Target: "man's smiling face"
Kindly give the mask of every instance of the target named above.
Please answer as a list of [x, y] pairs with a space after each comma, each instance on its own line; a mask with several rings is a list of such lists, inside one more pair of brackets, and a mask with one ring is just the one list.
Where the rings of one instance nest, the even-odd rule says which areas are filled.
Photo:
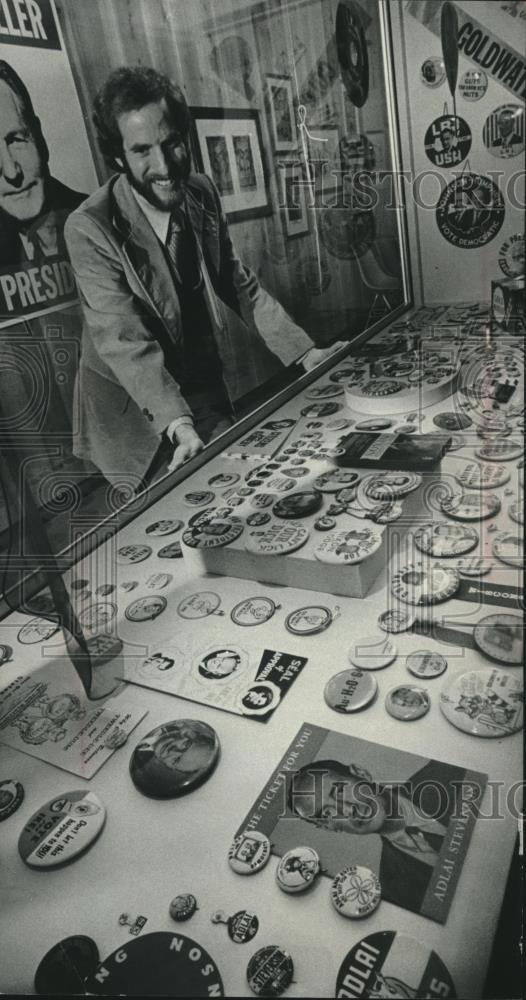
[[47, 170], [32, 134], [24, 119], [21, 101], [5, 81], [0, 80], [0, 208], [7, 214], [22, 223], [30, 222], [41, 213], [44, 203], [45, 194], [44, 183]]
[[164, 98], [160, 102], [150, 103], [141, 108], [122, 113], [117, 120], [122, 139], [124, 165], [129, 181], [144, 198], [160, 210], [169, 211], [179, 206], [184, 198], [190, 165], [184, 138], [173, 124], [167, 104]]

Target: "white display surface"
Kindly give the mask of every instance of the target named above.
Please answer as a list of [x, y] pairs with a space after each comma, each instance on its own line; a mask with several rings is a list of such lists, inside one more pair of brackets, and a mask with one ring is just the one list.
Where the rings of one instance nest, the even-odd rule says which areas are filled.
[[[377, 673], [379, 696], [366, 710], [346, 716], [329, 709], [322, 694], [329, 678], [349, 666], [347, 655], [353, 641], [363, 635], [384, 635], [377, 626], [378, 615], [394, 603], [387, 595], [385, 573], [379, 575], [365, 599], [329, 596], [325, 593], [197, 574], [182, 559], [160, 560], [156, 552], [180, 533], [167, 539], [146, 534], [147, 525], [164, 518], [188, 519], [195, 511], [182, 503], [185, 492], [207, 489], [208, 478], [219, 471], [246, 472], [248, 462], [217, 457], [125, 527], [114, 540], [90, 555], [70, 576], [89, 578], [92, 595], [101, 583], [114, 582], [118, 629], [126, 653], [143, 657], [167, 641], [205, 649], [215, 636], [222, 646], [243, 645], [247, 630], [253, 645], [303, 654], [309, 661], [270, 720], [264, 724], [127, 683], [123, 692], [126, 701], [149, 712], [129, 738], [89, 783], [2, 745], [0, 779], [17, 779], [25, 788], [25, 799], [17, 812], [2, 824], [1, 989], [7, 993], [32, 993], [34, 972], [45, 951], [70, 934], [87, 934], [96, 941], [102, 958], [134, 938], [117, 922], [121, 913], [148, 918], [143, 933], [168, 930], [191, 937], [208, 950], [220, 969], [226, 996], [251, 996], [245, 975], [248, 960], [257, 949], [275, 943], [292, 955], [296, 973], [286, 996], [334, 997], [337, 973], [344, 956], [363, 935], [397, 929], [439, 953], [455, 983], [458, 997], [475, 998], [481, 996], [517, 830], [517, 822], [505, 806], [505, 792], [521, 779], [522, 733], [500, 740], [478, 739], [453, 727], [439, 710], [439, 690], [457, 674], [492, 665], [478, 650], [446, 644], [408, 632], [395, 636], [399, 658]], [[311, 892], [291, 896], [280, 891], [275, 881], [276, 857], [259, 873], [245, 878], [230, 869], [226, 856], [234, 834], [303, 721], [411, 753], [487, 773], [491, 782], [503, 782], [499, 798], [504, 819], [478, 819], [446, 924], [440, 925], [382, 900], [376, 912], [357, 922], [339, 916], [330, 901], [331, 880], [321, 875]], [[217, 730], [222, 750], [217, 769], [203, 786], [181, 798], [161, 802], [141, 796], [130, 779], [127, 766], [134, 746], [155, 726], [176, 718], [198, 718]], [[35, 873], [25, 866], [17, 852], [17, 840], [25, 822], [47, 799], [74, 788], [94, 790], [108, 808], [105, 830], [87, 854], [62, 869]], [[413, 681], [405, 666], [405, 655], [428, 648], [445, 655], [449, 667], [443, 677], [419, 682], [431, 695], [431, 711], [420, 719], [405, 723], [388, 715], [383, 704], [389, 689]], [[28, 616], [16, 613], [2, 623], [2, 641], [14, 648], [13, 662], [2, 665], [2, 686], [27, 669], [38, 671], [39, 660], [57, 639], [35, 646], [20, 646], [16, 634]], [[154, 622], [127, 621], [124, 608], [134, 599], [153, 593], [145, 585], [153, 572], [173, 572], [174, 580], [161, 591], [169, 606]], [[288, 633], [283, 623], [289, 612], [312, 603], [342, 610], [326, 631], [302, 637]], [[244, 908], [258, 915], [261, 928], [252, 943], [237, 945], [209, 917], [217, 908], [229, 915]], [[230, 621], [230, 610], [243, 598], [264, 594], [281, 606], [269, 620], [248, 630]], [[186, 621], [175, 612], [182, 595], [207, 590], [219, 594], [224, 615]], [[465, 633], [480, 618], [499, 609], [452, 599], [434, 610]], [[508, 519], [506, 489], [518, 492], [517, 461], [512, 461], [512, 483], [494, 490], [504, 503], [497, 517], [480, 525], [480, 553], [490, 556], [493, 533], [486, 526], [494, 521], [501, 532], [519, 528]], [[467, 444], [444, 459], [443, 478], [453, 482], [455, 471], [470, 460], [479, 439], [474, 428], [462, 432]], [[167, 911], [174, 896], [188, 891], [197, 897], [199, 909], [187, 924], [174, 924]], [[114, 557], [118, 546], [149, 543], [154, 553], [142, 563], [118, 566]], [[484, 582], [512, 587], [519, 585], [519, 571], [497, 562]], [[445, 402], [422, 410], [421, 431], [434, 431], [433, 414], [454, 408]], [[296, 417], [306, 401], [302, 394], [275, 413]], [[492, 813], [491, 797], [496, 786], [487, 788], [482, 809]], [[401, 552], [394, 556], [391, 573], [410, 559]], [[129, 594], [120, 585], [131, 579], [139, 583]], [[79, 609], [98, 599], [76, 597]]]

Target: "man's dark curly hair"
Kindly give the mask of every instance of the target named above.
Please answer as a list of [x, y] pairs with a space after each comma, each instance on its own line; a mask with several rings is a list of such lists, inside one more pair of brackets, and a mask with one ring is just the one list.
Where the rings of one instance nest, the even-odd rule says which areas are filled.
[[108, 165], [114, 170], [122, 171], [123, 167], [117, 160], [123, 159], [122, 138], [117, 120], [120, 115], [133, 110], [137, 110], [149, 104], [165, 100], [172, 117], [173, 124], [184, 139], [188, 136], [191, 119], [186, 100], [180, 88], [168, 77], [151, 68], [140, 66], [119, 68], [113, 71], [95, 98], [93, 119], [100, 149]]

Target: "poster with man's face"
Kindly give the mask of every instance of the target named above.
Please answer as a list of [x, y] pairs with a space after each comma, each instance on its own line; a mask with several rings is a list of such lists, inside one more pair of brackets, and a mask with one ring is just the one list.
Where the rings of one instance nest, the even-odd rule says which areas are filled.
[[10, 326], [24, 319], [47, 314], [76, 301], [76, 292], [63, 235], [64, 224], [68, 216], [98, 184], [81, 110], [52, 0], [22, 0], [18, 4], [10, 5], [0, 35], [0, 327]]

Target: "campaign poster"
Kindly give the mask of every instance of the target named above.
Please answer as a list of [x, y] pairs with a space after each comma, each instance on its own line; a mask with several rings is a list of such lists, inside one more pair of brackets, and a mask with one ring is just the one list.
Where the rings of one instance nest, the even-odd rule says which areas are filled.
[[304, 722], [237, 832], [258, 830], [268, 836], [278, 857], [300, 844], [314, 848], [322, 859], [325, 873], [333, 877], [344, 867], [357, 864], [370, 868], [380, 880], [383, 899], [440, 923], [445, 923], [470, 843], [488, 776], [470, 769], [408, 753], [312, 725]]
[[0, 328], [62, 309], [77, 301], [75, 284], [67, 253], [63, 232], [67, 217], [98, 184], [83, 117], [53, 0], [2, 0], [0, 10]]

